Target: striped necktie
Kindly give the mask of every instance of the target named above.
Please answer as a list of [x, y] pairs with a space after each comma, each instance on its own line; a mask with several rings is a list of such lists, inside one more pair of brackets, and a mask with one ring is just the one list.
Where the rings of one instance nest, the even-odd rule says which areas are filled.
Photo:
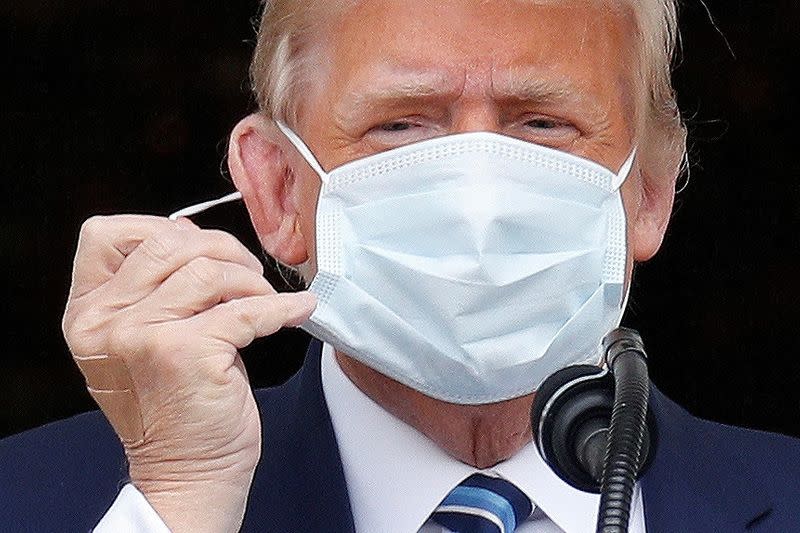
[[453, 489], [437, 508], [431, 517], [436, 523], [456, 533], [512, 533], [518, 525], [529, 517], [533, 510], [532, 503], [526, 495], [511, 483], [501, 478], [490, 477], [482, 474], [474, 474]]

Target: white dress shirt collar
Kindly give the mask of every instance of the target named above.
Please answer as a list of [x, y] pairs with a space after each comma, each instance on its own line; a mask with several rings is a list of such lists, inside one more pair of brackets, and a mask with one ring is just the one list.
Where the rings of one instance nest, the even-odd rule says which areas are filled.
[[[322, 356], [322, 385], [339, 448], [357, 532], [381, 532], [386, 531], [417, 532], [436, 507], [453, 488], [470, 475], [480, 471], [451, 457], [424, 435], [384, 410], [355, 386], [338, 366], [332, 346], [325, 344]], [[568, 532], [591, 532], [595, 530], [599, 496], [575, 490], [558, 478], [540, 457], [534, 445], [530, 443], [514, 456], [486, 471], [500, 476], [515, 484], [561, 529]], [[633, 504], [633, 522], [643, 522], [638, 484]]]

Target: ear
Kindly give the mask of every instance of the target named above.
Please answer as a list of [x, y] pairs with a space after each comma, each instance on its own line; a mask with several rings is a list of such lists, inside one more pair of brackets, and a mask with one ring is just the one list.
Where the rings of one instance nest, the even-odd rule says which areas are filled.
[[257, 113], [244, 118], [234, 128], [229, 142], [228, 164], [235, 186], [241, 193], [260, 241], [265, 251], [286, 265], [299, 265], [308, 259], [307, 247], [299, 223], [299, 183], [292, 171], [282, 145], [278, 139], [281, 134], [273, 124]]
[[631, 223], [629, 227], [631, 234], [630, 242], [632, 246], [633, 260], [637, 262], [647, 261], [655, 255], [661, 246], [672, 212], [678, 168], [674, 168], [674, 172], [666, 172], [667, 175], [653, 175], [644, 170], [639, 171], [638, 180], [633, 180], [637, 183], [638, 191], [635, 212], [631, 214]]

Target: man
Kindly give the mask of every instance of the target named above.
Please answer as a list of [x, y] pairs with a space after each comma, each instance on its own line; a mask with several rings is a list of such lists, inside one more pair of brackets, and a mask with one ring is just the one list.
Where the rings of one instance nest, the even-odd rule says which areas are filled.
[[[493, 523], [502, 531], [510, 519], [518, 531], [592, 531], [598, 497], [571, 489], [548, 469], [531, 444], [529, 413], [535, 389], [547, 373], [589, 357], [574, 344], [596, 345], [620, 314], [634, 263], [654, 256], [666, 232], [685, 136], [669, 85], [669, 64], [675, 36], [674, 6], [667, 0], [605, 2], [588, 0], [270, 2], [262, 21], [252, 72], [261, 111], [240, 121], [230, 137], [229, 166], [265, 250], [315, 283], [311, 292], [276, 294], [264, 280], [259, 261], [229, 235], [156, 217], [126, 216], [90, 219], [82, 230], [63, 331], [95, 399], [123, 444], [129, 483], [113, 435], [95, 415], [12, 438], [3, 445], [4, 486], [12, 498], [1, 516], [19, 529], [80, 529], [100, 523], [98, 530], [234, 531], [240, 528], [274, 531], [449, 531], [457, 528], [441, 516], [450, 496], [477, 471], [515, 486], [528, 508]], [[656, 452], [634, 494], [632, 531], [789, 531], [800, 520], [799, 444], [791, 439], [697, 421], [654, 391], [650, 403], [657, 423]], [[236, 350], [283, 327], [302, 324], [327, 342], [313, 342], [301, 373], [282, 388], [252, 393]], [[504, 347], [520, 338], [529, 348], [510, 366]], [[524, 238], [543, 249], [518, 251], [517, 226]], [[339, 261], [367, 278], [336, 274]], [[623, 255], [609, 259], [608, 251], [622, 245]], [[347, 282], [355, 287], [337, 300]], [[525, 305], [508, 305], [519, 294]]]

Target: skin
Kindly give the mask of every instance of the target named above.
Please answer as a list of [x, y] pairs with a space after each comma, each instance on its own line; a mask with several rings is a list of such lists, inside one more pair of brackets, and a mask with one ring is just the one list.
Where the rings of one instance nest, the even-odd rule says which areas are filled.
[[[437, 136], [470, 131], [493, 131], [562, 150], [593, 160], [617, 171], [634, 146], [635, 87], [628, 74], [633, 68], [633, 21], [622, 11], [600, 11], [593, 2], [564, 2], [533, 5], [529, 2], [505, 2], [500, 10], [494, 2], [416, 2], [413, 11], [402, 1], [380, 1], [361, 4], [336, 22], [336, 30], [319, 38], [327, 52], [321, 55], [312, 90], [302, 101], [296, 129], [326, 169], [391, 148]], [[289, 264], [314, 263], [314, 216], [320, 181], [269, 122], [256, 114], [243, 120], [234, 131], [230, 160], [233, 178], [244, 196], [256, 228], [267, 251]], [[344, 372], [366, 394], [396, 416], [418, 429], [459, 460], [483, 469], [510, 457], [530, 440], [529, 413], [533, 395], [494, 404], [467, 406], [447, 403], [425, 396], [367, 367], [346, 354], [337, 351], [337, 359]], [[659, 248], [671, 207], [675, 168], [647, 183], [638, 165], [622, 189], [629, 230], [629, 277], [633, 260], [647, 260]]]
[[[282, 327], [301, 323], [314, 311], [315, 299], [311, 294], [278, 295], [263, 278], [260, 262], [230, 235], [156, 217], [122, 215], [89, 219], [81, 231], [63, 329], [68, 344], [91, 389], [103, 391], [98, 402], [123, 442], [131, 479], [173, 532], [234, 531], [240, 527], [252, 479], [260, 454], [261, 423], [238, 349]], [[330, 16], [318, 30], [312, 83], [303, 89], [296, 129], [327, 169], [367, 155], [434, 136], [471, 131], [493, 131], [571, 152], [617, 170], [635, 145], [649, 145], [636, 136], [632, 67], [633, 25], [623, 11], [609, 11], [606, 2], [574, 1], [559, 2], [444, 0], [373, 0], [360, 2], [344, 16]], [[269, 120], [257, 113], [242, 120], [232, 132], [228, 163], [265, 250], [286, 264], [303, 265], [312, 276], [315, 263], [314, 228], [319, 179]], [[454, 457], [483, 468], [511, 456], [530, 439], [527, 423], [531, 396], [483, 406], [458, 406], [428, 398], [358, 363], [343, 352], [336, 357], [350, 380], [378, 403], [425, 434]], [[634, 262], [649, 259], [659, 248], [670, 214], [679, 153], [669, 158], [643, 154], [640, 160], [676, 161], [660, 169], [637, 166], [623, 188], [629, 239], [628, 275]]]

